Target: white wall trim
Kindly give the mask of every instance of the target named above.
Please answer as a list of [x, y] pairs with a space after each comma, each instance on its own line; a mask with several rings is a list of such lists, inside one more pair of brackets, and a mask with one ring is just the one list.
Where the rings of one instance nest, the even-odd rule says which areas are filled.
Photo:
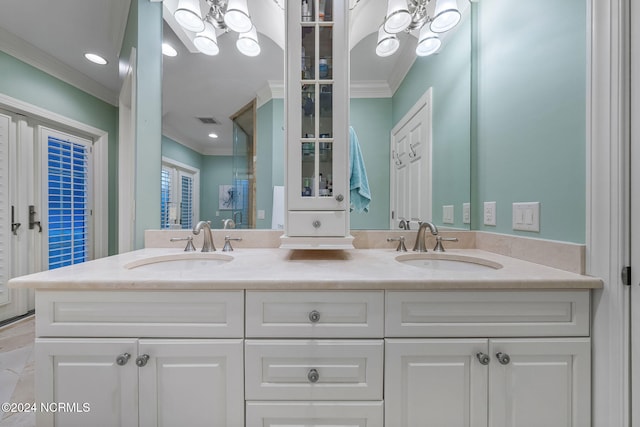
[[628, 289], [621, 283], [620, 274], [622, 266], [628, 262], [628, 189], [627, 185], [628, 111], [627, 26], [626, 19], [628, 0], [591, 0], [589, 16], [590, 37], [588, 41], [589, 55], [587, 130], [587, 208], [586, 215], [587, 273], [602, 278], [604, 282], [604, 289], [593, 291], [593, 336], [592, 426], [629, 426], [629, 421], [629, 330], [627, 302]]
[[284, 99], [284, 81], [277, 81], [269, 80], [266, 85], [259, 89], [256, 94], [256, 109], [260, 108], [260, 107], [268, 102], [273, 99]]
[[383, 80], [368, 80], [354, 81], [352, 80], [350, 84], [350, 99], [359, 98], [390, 98], [394, 95], [388, 82]]
[[0, 50], [52, 76], [77, 88], [103, 101], [115, 106], [118, 106], [118, 95], [111, 90], [88, 77], [84, 74], [69, 66], [46, 52], [41, 50], [0, 27]]
[[136, 48], [132, 46], [129, 58], [128, 68], [124, 77], [119, 99], [118, 180], [118, 253], [131, 251], [134, 247], [135, 213], [135, 153], [136, 131], [136, 92], [137, 79], [136, 68], [137, 64], [136, 55]]
[[[15, 112], [30, 116], [46, 123], [51, 123], [64, 127], [60, 130], [70, 129], [78, 132], [93, 139], [94, 143], [94, 169], [96, 173], [102, 173], [107, 177], [108, 165], [108, 148], [109, 134], [105, 131], [77, 121], [6, 95], [0, 93], [0, 107], [6, 108]], [[108, 255], [108, 179], [95, 179], [94, 192], [94, 258], [100, 258]]]

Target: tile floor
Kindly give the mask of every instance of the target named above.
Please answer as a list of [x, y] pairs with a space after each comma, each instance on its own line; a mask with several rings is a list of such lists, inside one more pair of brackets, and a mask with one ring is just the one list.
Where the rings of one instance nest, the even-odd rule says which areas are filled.
[[[30, 316], [15, 323], [0, 328], [0, 403], [9, 402], [34, 402], [34, 348], [35, 330], [34, 317]], [[35, 427], [35, 413], [8, 413], [0, 412], [0, 427]]]

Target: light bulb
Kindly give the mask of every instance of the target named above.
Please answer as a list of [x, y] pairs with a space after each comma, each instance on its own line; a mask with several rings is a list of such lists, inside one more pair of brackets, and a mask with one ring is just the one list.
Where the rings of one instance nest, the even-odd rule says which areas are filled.
[[436, 8], [434, 12], [434, 18], [430, 25], [431, 32], [442, 33], [448, 31], [457, 25], [461, 18], [461, 14], [457, 6], [456, 0], [437, 0]]
[[388, 0], [387, 14], [383, 26], [385, 31], [390, 34], [396, 34], [405, 30], [411, 24], [411, 15], [408, 9], [406, 0]]
[[199, 0], [179, 0], [178, 7], [174, 13], [174, 16], [177, 22], [186, 30], [194, 32], [202, 32], [205, 26], [202, 17], [200, 7]]
[[250, 31], [253, 25], [250, 18], [246, 0], [229, 0], [229, 2], [225, 13], [224, 20], [225, 23], [230, 29], [239, 33], [245, 33]]
[[256, 56], [260, 54], [261, 50], [258, 40], [257, 31], [255, 27], [252, 27], [250, 31], [240, 34], [236, 44], [237, 49], [243, 54], [251, 57]]
[[441, 41], [437, 35], [430, 31], [430, 29], [425, 25], [420, 31], [418, 44], [416, 48], [416, 54], [419, 56], [426, 56], [430, 55], [434, 53], [439, 49], [441, 45]]
[[219, 51], [215, 29], [212, 23], [208, 21], [205, 21], [205, 30], [197, 34], [193, 41], [194, 44], [199, 51], [207, 55], [217, 55]]
[[378, 38], [376, 48], [376, 54], [381, 57], [389, 56], [395, 53], [399, 47], [400, 44], [397, 38], [394, 34], [390, 34], [385, 31], [383, 26], [381, 26], [378, 31]]

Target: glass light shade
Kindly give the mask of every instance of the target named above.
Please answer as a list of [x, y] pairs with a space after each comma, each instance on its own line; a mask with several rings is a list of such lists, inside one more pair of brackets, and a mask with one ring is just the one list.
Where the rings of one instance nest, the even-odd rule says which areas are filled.
[[253, 57], [259, 55], [261, 50], [258, 40], [257, 32], [255, 27], [252, 27], [250, 31], [240, 34], [236, 44], [237, 49], [244, 55]]
[[219, 51], [215, 29], [212, 23], [208, 21], [205, 21], [205, 30], [197, 34], [193, 41], [196, 48], [201, 52], [207, 55], [217, 55]]
[[229, 0], [227, 8], [225, 13], [224, 20], [225, 23], [230, 29], [239, 33], [245, 33], [250, 31], [253, 25], [249, 16], [247, 4], [247, 0]]
[[398, 39], [394, 34], [390, 34], [385, 31], [383, 26], [381, 26], [378, 31], [378, 36], [376, 48], [376, 54], [381, 57], [389, 56], [395, 53], [399, 47], [400, 44]]
[[419, 40], [418, 44], [416, 48], [416, 54], [419, 56], [426, 56], [430, 55], [434, 53], [439, 49], [441, 45], [441, 41], [437, 35], [435, 34], [425, 25], [421, 30], [419, 36]]
[[431, 32], [442, 33], [451, 29], [457, 25], [461, 18], [460, 12], [457, 6], [456, 0], [437, 0], [437, 2], [434, 14], [434, 18], [430, 25]]
[[176, 21], [186, 30], [194, 32], [202, 32], [205, 26], [202, 17], [199, 0], [180, 0], [177, 8], [174, 14]]
[[109, 62], [106, 59], [99, 55], [92, 53], [85, 53], [84, 55], [86, 59], [96, 64], [101, 65], [105, 65]]
[[408, 9], [406, 0], [388, 0], [387, 12], [383, 26], [385, 31], [390, 34], [396, 34], [405, 30], [411, 24], [411, 15]]
[[176, 49], [168, 43], [162, 43], [162, 51], [163, 55], [170, 57], [174, 57], [178, 54]]

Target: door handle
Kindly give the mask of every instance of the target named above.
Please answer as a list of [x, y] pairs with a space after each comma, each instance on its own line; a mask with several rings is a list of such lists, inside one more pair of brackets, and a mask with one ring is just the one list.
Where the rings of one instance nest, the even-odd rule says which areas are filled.
[[37, 224], [38, 228], [38, 230], [41, 234], [42, 230], [41, 222], [35, 220], [36, 213], [34, 205], [29, 205], [29, 230], [34, 229]]
[[15, 208], [12, 204], [11, 209], [11, 231], [13, 235], [17, 235], [17, 231], [18, 229], [21, 225], [21, 223], [16, 223], [15, 220]]

